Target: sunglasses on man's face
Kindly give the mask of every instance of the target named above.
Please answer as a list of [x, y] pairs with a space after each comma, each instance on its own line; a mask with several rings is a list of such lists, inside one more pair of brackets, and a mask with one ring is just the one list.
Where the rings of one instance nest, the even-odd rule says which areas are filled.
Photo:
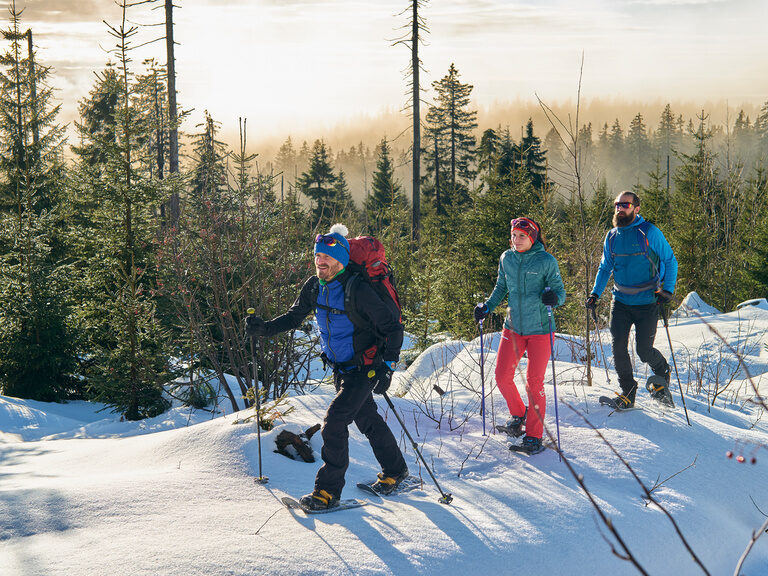
[[615, 205], [615, 209], [626, 209], [630, 208], [633, 204], [632, 202], [615, 202], [614, 205]]

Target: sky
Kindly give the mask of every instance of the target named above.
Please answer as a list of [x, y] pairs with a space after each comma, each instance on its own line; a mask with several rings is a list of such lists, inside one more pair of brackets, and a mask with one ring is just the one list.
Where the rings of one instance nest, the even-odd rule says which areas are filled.
[[[768, 51], [768, 36], [762, 30], [768, 18], [768, 1], [750, 0], [430, 0], [420, 12], [430, 30], [422, 47], [424, 99], [430, 102], [430, 84], [444, 76], [454, 62], [464, 82], [474, 85], [473, 100], [480, 111], [543, 99], [547, 104], [576, 100], [583, 54], [582, 101], [693, 102], [697, 107], [711, 101], [737, 110], [741, 106], [757, 107], [768, 99], [768, 76], [764, 73]], [[386, 115], [397, 115], [407, 101], [404, 73], [410, 58], [408, 48], [392, 43], [407, 30], [406, 0], [175, 0], [181, 8], [175, 11], [179, 102], [192, 112], [191, 124], [199, 123], [205, 109], [226, 126], [236, 126], [238, 117], [248, 117], [249, 126], [264, 135], [322, 131]], [[52, 67], [65, 122], [77, 117], [77, 102], [86, 96], [94, 80], [93, 72], [102, 69], [114, 42], [102, 20], [117, 26], [121, 13], [110, 0], [31, 0], [23, 5], [22, 26], [33, 28], [39, 61]], [[138, 50], [133, 62], [137, 72], [144, 57], [154, 56], [161, 64], [166, 61], [164, 44], [158, 42]], [[136, 23], [162, 22], [163, 10], [140, 7], [129, 11], [129, 18]], [[145, 28], [133, 44], [162, 35], [162, 28]], [[406, 130], [409, 122], [403, 117], [396, 121]]]
[[[559, 432], [563, 461], [553, 449], [529, 457], [510, 453], [507, 436], [494, 432], [493, 425], [509, 417], [492, 377], [500, 333], [485, 334], [487, 434], [480, 419], [479, 341], [442, 341], [422, 353], [408, 369], [395, 372], [391, 400], [435, 476], [439, 490], [423, 468], [394, 416], [377, 395], [379, 407], [399, 442], [411, 474], [423, 481], [421, 489], [383, 499], [360, 491], [354, 484], [373, 480], [379, 468], [363, 434], [350, 427], [350, 464], [342, 497], [366, 499], [364, 507], [313, 516], [284, 508], [279, 498], [309, 493], [320, 462], [321, 434], [311, 436], [315, 463], [290, 460], [273, 452], [275, 439], [284, 429], [298, 433], [321, 421], [334, 392], [328, 385], [288, 399], [294, 409], [269, 432], [261, 432], [262, 467], [254, 423], [235, 424], [253, 411], [233, 412], [224, 396], [218, 413], [176, 405], [161, 416], [138, 422], [123, 421], [100, 405], [79, 401], [59, 405], [0, 396], [0, 575], [90, 576], [239, 576], [254, 575], [309, 576], [565, 574], [572, 576], [643, 574], [610, 552], [619, 547], [575, 478], [577, 474], [645, 573], [656, 576], [733, 575], [754, 534], [759, 537], [745, 557], [740, 575], [765, 576], [768, 559], [768, 495], [764, 487], [768, 462], [768, 425], [763, 408], [751, 402], [755, 394], [738, 370], [736, 358], [721, 346], [699, 317], [679, 314], [670, 321], [671, 339], [685, 389], [689, 426], [674, 383], [675, 409], [661, 408], [643, 388], [636, 399], [637, 410], [618, 414], [598, 404], [598, 395], [616, 393], [616, 380], [595, 363], [593, 387], [582, 386], [586, 368], [578, 358], [579, 338], [558, 333], [555, 343]], [[707, 306], [690, 295], [686, 298], [728, 342], [742, 351], [756, 385], [766, 392], [768, 307], [765, 301], [727, 314], [707, 314]], [[550, 366], [545, 379], [547, 410], [545, 422], [554, 442], [557, 431]], [[723, 384], [722, 375], [736, 375], [712, 406], [708, 401]], [[637, 362], [637, 378], [645, 381], [648, 366]], [[699, 568], [674, 527], [707, 570]], [[663, 354], [670, 354], [665, 337], [655, 343]], [[441, 492], [454, 496], [450, 505], [437, 502]], [[652, 504], [633, 475], [654, 495]], [[601, 338], [611, 359], [608, 330]], [[266, 484], [253, 483], [258, 474], [269, 478]], [[432, 385], [446, 391], [440, 398]]]

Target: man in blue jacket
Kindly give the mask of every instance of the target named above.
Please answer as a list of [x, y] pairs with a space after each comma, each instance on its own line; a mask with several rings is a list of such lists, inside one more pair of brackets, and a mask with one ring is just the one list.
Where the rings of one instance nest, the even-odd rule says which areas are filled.
[[[295, 302], [286, 313], [268, 322], [257, 316], [247, 316], [246, 331], [249, 336], [270, 336], [299, 327], [308, 314], [314, 311], [320, 331], [324, 362], [333, 367], [334, 381], [337, 392], [327, 411], [321, 433], [323, 440], [321, 455], [323, 463], [316, 476], [314, 491], [301, 498], [301, 504], [316, 511], [337, 506], [345, 483], [344, 477], [349, 463], [348, 426], [353, 422], [367, 438], [382, 469], [373, 488], [382, 493], [391, 493], [408, 475], [408, 469], [395, 437], [378, 411], [371, 392], [383, 394], [389, 387], [403, 341], [404, 327], [368, 283], [352, 276], [347, 268], [350, 258], [350, 247], [346, 237], [348, 233], [346, 226], [334, 223], [329, 233], [317, 235], [314, 246], [316, 274], [307, 280]], [[354, 325], [345, 306], [345, 290], [349, 282], [353, 284], [355, 308], [366, 325]]]
[[618, 375], [621, 393], [615, 401], [616, 410], [625, 410], [633, 407], [637, 388], [628, 350], [630, 326], [635, 325], [636, 350], [641, 361], [648, 363], [655, 375], [663, 377], [667, 384], [656, 387], [652, 397], [657, 399], [671, 398], [669, 391], [670, 368], [666, 359], [653, 345], [657, 328], [659, 307], [671, 301], [677, 277], [678, 263], [668, 242], [660, 230], [640, 215], [640, 199], [635, 193], [624, 191], [618, 195], [614, 203], [613, 229], [608, 232], [605, 239], [602, 257], [592, 290], [585, 303], [586, 308], [593, 311], [611, 276], [614, 280], [610, 320], [615, 368]]

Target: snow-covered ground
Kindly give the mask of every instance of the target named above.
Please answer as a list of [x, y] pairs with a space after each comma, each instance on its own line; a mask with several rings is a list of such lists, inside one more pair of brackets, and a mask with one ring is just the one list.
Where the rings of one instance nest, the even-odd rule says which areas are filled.
[[[284, 509], [278, 498], [309, 492], [319, 465], [293, 461], [272, 452], [276, 435], [285, 428], [297, 432], [321, 421], [333, 390], [322, 386], [311, 394], [290, 399], [295, 409], [278, 428], [261, 434], [265, 486], [252, 481], [258, 470], [257, 434], [253, 424], [232, 424], [245, 413], [219, 415], [179, 407], [146, 422], [126, 422], [90, 403], [48, 404], [0, 396], [0, 576], [47, 575], [445, 574], [618, 575], [640, 573], [632, 564], [612, 554], [611, 546], [621, 550], [582, 488], [554, 450], [531, 457], [514, 455], [492, 425], [507, 418], [503, 400], [492, 386], [498, 334], [485, 337], [486, 436], [480, 414], [480, 342], [445, 341], [430, 348], [405, 372], [398, 372], [394, 388], [405, 393], [393, 401], [444, 491], [454, 495], [450, 506], [438, 502], [439, 493], [384, 401], [378, 403], [399, 438], [412, 472], [423, 476], [423, 489], [387, 499], [370, 498], [363, 508], [310, 517]], [[689, 312], [672, 318], [669, 331], [692, 425], [688, 425], [674, 377], [675, 410], [662, 409], [643, 391], [638, 394], [638, 410], [617, 415], [598, 405], [597, 397], [617, 391], [607, 331], [600, 335], [609, 364], [605, 371], [598, 343], [591, 387], [586, 387], [583, 346], [578, 338], [559, 334], [556, 343], [556, 371], [560, 438], [563, 454], [637, 561], [649, 575], [706, 574], [689, 553], [665, 511], [672, 516], [689, 546], [711, 575], [731, 574], [768, 511], [768, 414], [749, 400], [756, 396], [734, 356], [698, 315]], [[742, 354], [755, 383], [766, 397], [768, 308], [758, 305], [721, 315], [706, 308], [705, 320]], [[351, 430], [351, 460], [344, 497], [367, 497], [353, 483], [374, 478], [378, 467], [363, 436]], [[740, 573], [752, 576], [768, 576], [768, 533], [750, 551]], [[547, 372], [547, 426], [554, 436], [557, 430], [551, 372]], [[592, 426], [616, 449], [664, 510], [648, 501], [639, 483]], [[670, 353], [665, 330], [660, 323], [656, 343], [660, 351]], [[646, 366], [638, 365], [637, 378], [644, 383]], [[311, 443], [319, 456], [320, 434]]]

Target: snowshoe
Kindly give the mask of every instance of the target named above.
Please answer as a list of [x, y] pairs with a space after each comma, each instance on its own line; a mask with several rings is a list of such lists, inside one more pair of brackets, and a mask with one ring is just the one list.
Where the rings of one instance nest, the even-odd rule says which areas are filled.
[[525, 436], [521, 445], [510, 445], [509, 448], [511, 451], [531, 455], [537, 454], [545, 450], [546, 446], [542, 442], [541, 438], [538, 438], [530, 436]]
[[653, 375], [647, 380], [646, 387], [652, 398], [657, 401], [666, 406], [671, 407], [675, 406], [670, 390], [668, 377], [661, 375]]
[[623, 395], [617, 395], [614, 399], [607, 396], [601, 396], [599, 399], [599, 403], [609, 407], [616, 411], [629, 411], [635, 409], [634, 399], [633, 401]]
[[395, 495], [400, 494], [421, 488], [422, 484], [419, 477], [410, 475], [400, 482], [394, 489], [387, 493], [379, 491], [376, 486], [381, 481], [379, 480], [368, 482], [360, 482], [356, 484], [357, 488], [378, 496]]
[[282, 497], [281, 501], [283, 505], [290, 509], [296, 509], [301, 510], [307, 514], [320, 514], [334, 512], [363, 506], [368, 503], [364, 500], [350, 499], [341, 500], [337, 499], [334, 505], [330, 507], [320, 508], [311, 508], [304, 506], [301, 502], [289, 497]]
[[302, 508], [302, 509], [314, 511], [327, 510], [338, 506], [339, 498], [322, 489], [313, 491], [313, 493], [304, 496], [298, 501]]
[[381, 472], [377, 475], [377, 480], [370, 486], [377, 494], [388, 495], [396, 491], [401, 484], [409, 475], [407, 467], [396, 476], [388, 476]]

